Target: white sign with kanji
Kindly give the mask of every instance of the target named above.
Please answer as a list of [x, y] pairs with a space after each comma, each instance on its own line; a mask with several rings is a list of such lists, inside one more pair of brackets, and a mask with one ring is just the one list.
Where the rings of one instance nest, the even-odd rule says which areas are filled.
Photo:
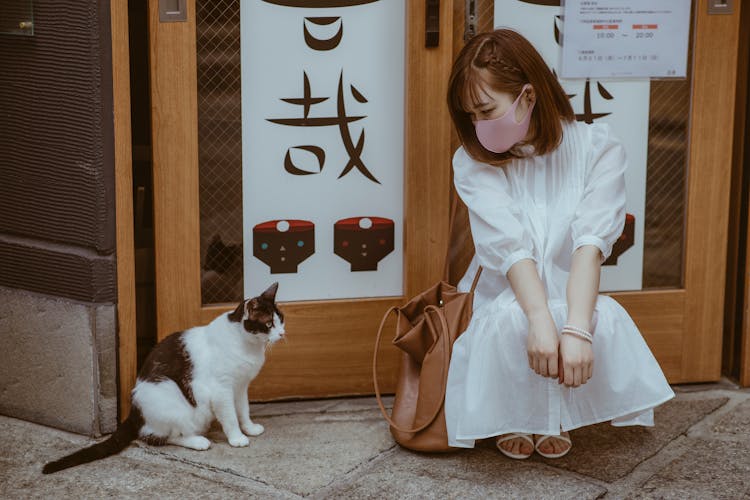
[[372, 1], [356, 0], [241, 0], [241, 43], [244, 257], [245, 294], [279, 280], [279, 301], [389, 296], [401, 296], [403, 291], [403, 216], [405, 60], [405, 0]]

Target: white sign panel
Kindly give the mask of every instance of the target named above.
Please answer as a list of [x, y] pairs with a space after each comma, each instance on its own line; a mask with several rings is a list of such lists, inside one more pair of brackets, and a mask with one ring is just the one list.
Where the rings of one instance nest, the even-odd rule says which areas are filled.
[[[562, 86], [571, 99], [571, 103], [578, 120], [589, 123], [609, 122], [615, 136], [620, 138], [626, 150], [628, 161], [626, 176], [627, 202], [627, 217], [623, 244], [616, 245], [612, 256], [602, 268], [600, 291], [640, 290], [642, 285], [645, 199], [650, 84], [649, 80], [631, 80], [623, 82], [588, 79], [584, 81], [560, 79]], [[566, 36], [562, 19], [562, 8], [558, 5], [550, 6], [550, 0], [495, 0], [494, 23], [497, 28], [510, 28], [519, 32], [533, 44], [551, 68], [557, 71], [560, 54], [560, 36]]]
[[280, 281], [279, 299], [285, 301], [403, 295], [403, 217], [405, 0], [241, 0], [242, 145], [243, 151], [244, 280], [246, 296], [273, 281]]
[[561, 74], [563, 78], [686, 77], [691, 0], [565, 0], [564, 7], [565, 32], [563, 37]]

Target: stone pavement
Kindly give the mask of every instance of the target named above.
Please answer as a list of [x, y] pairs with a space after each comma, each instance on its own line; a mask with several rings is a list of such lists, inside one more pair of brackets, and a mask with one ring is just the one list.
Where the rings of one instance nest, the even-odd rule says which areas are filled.
[[525, 461], [510, 460], [495, 450], [491, 441], [483, 441], [476, 449], [445, 455], [414, 454], [395, 445], [372, 398], [362, 398], [251, 405], [253, 418], [267, 429], [246, 448], [230, 448], [219, 429], [208, 435], [214, 443], [208, 451], [198, 452], [171, 446], [156, 448], [136, 442], [119, 455], [47, 476], [40, 473], [43, 464], [95, 441], [89, 438], [6, 417], [0, 417], [0, 498], [103, 498], [107, 497], [210, 498], [471, 498], [705, 498], [750, 499], [750, 390], [742, 390], [725, 380], [718, 384], [674, 387], [678, 397], [657, 408], [655, 428], [616, 428], [604, 423], [570, 432], [575, 446], [565, 458], [551, 461], [536, 455]]

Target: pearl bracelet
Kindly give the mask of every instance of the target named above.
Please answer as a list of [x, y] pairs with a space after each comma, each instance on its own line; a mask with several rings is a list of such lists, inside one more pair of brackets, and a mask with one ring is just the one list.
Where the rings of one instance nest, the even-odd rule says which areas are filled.
[[589, 343], [593, 343], [593, 335], [589, 332], [583, 329], [576, 327], [572, 325], [564, 325], [562, 330], [562, 334], [567, 333], [573, 335], [589, 342]]
[[587, 330], [581, 328], [570, 324], [565, 324], [562, 328], [574, 331], [587, 335], [591, 336], [592, 334], [593, 333], [587, 331]]
[[593, 339], [592, 337], [588, 337], [580, 333], [568, 330], [564, 330], [563, 329], [562, 334], [569, 334], [575, 336], [588, 342], [593, 344]]

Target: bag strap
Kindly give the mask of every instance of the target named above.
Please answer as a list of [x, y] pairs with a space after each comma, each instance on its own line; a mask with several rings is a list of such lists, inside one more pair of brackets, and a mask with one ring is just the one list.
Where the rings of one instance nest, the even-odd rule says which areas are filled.
[[474, 278], [471, 286], [470, 293], [472, 294], [474, 293], [483, 270], [483, 267], [480, 265], [478, 268]]
[[[452, 186], [450, 192], [451, 205], [449, 223], [449, 240], [444, 261], [443, 276], [443, 280], [447, 283], [449, 282], [450, 274], [450, 261], [451, 239], [456, 218], [458, 202], [458, 195]], [[478, 281], [483, 269], [482, 266], [479, 266], [471, 287], [471, 293], [473, 293], [477, 285]]]
[[[395, 429], [400, 432], [407, 433], [415, 433], [425, 429], [435, 421], [443, 405], [447, 383], [447, 371], [450, 359], [449, 356], [450, 345], [449, 330], [446, 319], [438, 307], [431, 305], [424, 308], [425, 318], [429, 318], [430, 311], [435, 311], [440, 321], [442, 332], [438, 337], [438, 341], [442, 339], [444, 346], [442, 369], [441, 377], [442, 381], [441, 394], [438, 403], [431, 416], [425, 423], [413, 429], [404, 429], [394, 422], [392, 418], [388, 414], [382, 400], [377, 378], [377, 355], [381, 337], [384, 326], [391, 312], [396, 311], [398, 318], [399, 312], [397, 307], [391, 307], [385, 314], [382, 320], [378, 331], [373, 358], [373, 379], [377, 402], [381, 412], [388, 423]], [[429, 319], [430, 326], [434, 332], [435, 326], [431, 319]]]
[[456, 217], [458, 201], [458, 197], [452, 186], [450, 192], [450, 199], [451, 203], [449, 221], [449, 234], [448, 243], [444, 260], [443, 279], [445, 282], [449, 282], [450, 259], [451, 241], [451, 237], [453, 232], [453, 228]]

